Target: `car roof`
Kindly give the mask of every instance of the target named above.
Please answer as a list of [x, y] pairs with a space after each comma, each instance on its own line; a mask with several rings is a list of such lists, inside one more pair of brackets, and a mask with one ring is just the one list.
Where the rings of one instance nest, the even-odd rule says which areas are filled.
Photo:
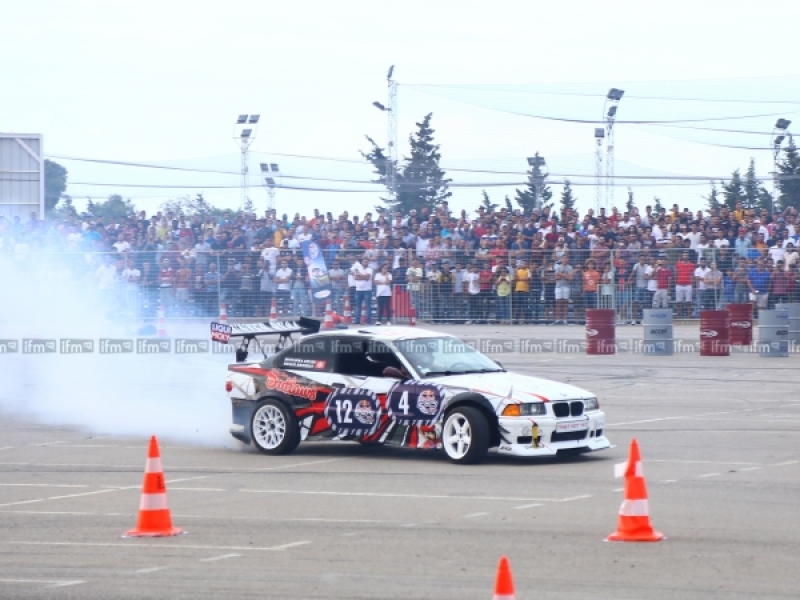
[[324, 330], [314, 334], [314, 337], [321, 336], [342, 335], [340, 336], [354, 336], [372, 339], [387, 340], [392, 341], [406, 339], [433, 338], [444, 337], [455, 337], [449, 334], [424, 329], [415, 327], [399, 326], [361, 326], [363, 327], [343, 329]]

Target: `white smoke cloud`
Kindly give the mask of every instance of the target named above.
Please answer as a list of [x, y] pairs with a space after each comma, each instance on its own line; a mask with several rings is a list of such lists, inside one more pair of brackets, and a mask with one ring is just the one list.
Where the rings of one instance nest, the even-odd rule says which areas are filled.
[[[155, 434], [161, 438], [191, 444], [234, 447], [239, 444], [229, 436], [230, 404], [224, 391], [226, 367], [233, 357], [214, 353], [188, 354], [103, 354], [99, 352], [99, 340], [105, 338], [135, 340], [145, 323], [119, 311], [119, 301], [112, 295], [98, 294], [91, 267], [86, 278], [76, 277], [75, 273], [87, 271], [79, 262], [88, 260], [84, 255], [60, 256], [32, 260], [0, 256], [0, 340], [14, 340], [21, 344], [23, 339], [55, 340], [57, 347], [53, 353], [25, 353], [21, 346], [16, 353], [0, 352], [0, 411], [43, 424], [67, 426], [89, 433], [139, 437]], [[167, 336], [209, 340], [208, 323], [196, 321], [192, 324], [171, 322], [167, 326]], [[79, 354], [62, 353], [59, 346], [64, 339], [94, 341], [94, 352]]]

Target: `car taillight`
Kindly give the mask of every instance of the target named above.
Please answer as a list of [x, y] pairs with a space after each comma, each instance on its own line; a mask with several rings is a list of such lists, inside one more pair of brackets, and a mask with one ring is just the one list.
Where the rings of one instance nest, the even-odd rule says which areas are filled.
[[226, 381], [225, 387], [226, 391], [227, 392], [231, 392], [233, 388], [233, 385], [231, 381]]

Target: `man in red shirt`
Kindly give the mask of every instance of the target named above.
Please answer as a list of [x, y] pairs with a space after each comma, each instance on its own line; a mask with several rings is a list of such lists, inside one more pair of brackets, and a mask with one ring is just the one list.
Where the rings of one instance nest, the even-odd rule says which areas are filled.
[[680, 259], [675, 265], [675, 281], [676, 311], [678, 317], [688, 318], [692, 304], [693, 274], [696, 266], [692, 263], [689, 257], [689, 252], [684, 252]]
[[652, 306], [654, 309], [661, 308], [669, 308], [669, 286], [672, 275], [671, 270], [667, 267], [664, 259], [659, 259], [654, 274], [657, 284]]
[[488, 313], [490, 300], [493, 294], [492, 293], [494, 278], [491, 263], [486, 261], [479, 273], [480, 300], [481, 312], [481, 321], [488, 321]]

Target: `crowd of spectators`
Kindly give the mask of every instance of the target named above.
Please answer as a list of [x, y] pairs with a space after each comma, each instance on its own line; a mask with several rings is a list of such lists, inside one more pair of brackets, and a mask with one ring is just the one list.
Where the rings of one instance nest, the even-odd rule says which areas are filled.
[[154, 316], [160, 304], [169, 315], [216, 316], [223, 301], [233, 316], [268, 316], [274, 299], [279, 315], [321, 315], [324, 306], [314, 300], [299, 244], [314, 239], [322, 249], [329, 271], [334, 311], [341, 312], [347, 296], [359, 321], [364, 310], [370, 323], [374, 303], [379, 322], [390, 322], [396, 313], [415, 307], [418, 318], [436, 322], [564, 323], [582, 322], [585, 308], [614, 307], [621, 321], [637, 323], [644, 307], [670, 307], [681, 317], [695, 317], [699, 308], [719, 308], [730, 302], [754, 302], [760, 309], [799, 299], [798, 248], [800, 229], [797, 210], [722, 209], [692, 212], [674, 205], [671, 209], [589, 210], [582, 216], [572, 208], [560, 213], [547, 207], [528, 213], [479, 206], [477, 211], [454, 213], [445, 202], [431, 210], [357, 215], [314, 212], [311, 216], [280, 217], [272, 210], [260, 216], [226, 212], [220, 216], [141, 212], [121, 218], [99, 218], [89, 215], [39, 220], [34, 213], [29, 220], [0, 218], [0, 253], [24, 265], [55, 254], [92, 280], [98, 293], [143, 316]]

